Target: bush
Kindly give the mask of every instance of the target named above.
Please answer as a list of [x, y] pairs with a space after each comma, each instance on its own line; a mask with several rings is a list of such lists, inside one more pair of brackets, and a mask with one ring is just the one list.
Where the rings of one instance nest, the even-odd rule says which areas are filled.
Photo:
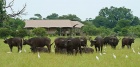
[[27, 36], [27, 30], [23, 29], [21, 29], [19, 30], [13, 31], [11, 34], [11, 36], [15, 37], [19, 37], [23, 38], [23, 37]]
[[46, 34], [46, 29], [44, 28], [34, 28], [32, 31], [32, 33], [36, 35], [37, 36], [45, 36]]
[[9, 36], [11, 32], [8, 28], [0, 28], [0, 38], [5, 38]]

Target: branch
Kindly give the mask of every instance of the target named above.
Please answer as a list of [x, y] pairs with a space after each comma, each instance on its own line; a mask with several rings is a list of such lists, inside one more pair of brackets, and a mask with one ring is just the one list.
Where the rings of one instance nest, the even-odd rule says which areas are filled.
[[8, 6], [2, 7], [5, 8], [11, 8], [13, 6], [14, 0], [10, 2]]
[[13, 11], [12, 7], [10, 7], [12, 12], [14, 13], [11, 14], [7, 14], [11, 17], [13, 17], [18, 16], [22, 14], [26, 14], [24, 12], [26, 7], [26, 3], [23, 8], [19, 11], [16, 13]]

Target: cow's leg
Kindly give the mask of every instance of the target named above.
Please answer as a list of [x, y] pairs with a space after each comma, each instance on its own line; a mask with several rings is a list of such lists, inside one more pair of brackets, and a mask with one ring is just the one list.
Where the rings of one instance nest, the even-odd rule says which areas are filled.
[[9, 46], [10, 48], [11, 53], [12, 51], [13, 46]]
[[102, 54], [102, 50], [103, 46], [101, 46], [101, 52]]
[[126, 45], [122, 44], [122, 48], [124, 48], [124, 46]]
[[95, 47], [96, 51], [97, 53], [97, 47]]
[[51, 52], [51, 47], [52, 46], [48, 45], [47, 46], [49, 53]]
[[130, 43], [130, 47], [131, 49], [131, 45]]
[[98, 47], [98, 52], [100, 52], [100, 47]]

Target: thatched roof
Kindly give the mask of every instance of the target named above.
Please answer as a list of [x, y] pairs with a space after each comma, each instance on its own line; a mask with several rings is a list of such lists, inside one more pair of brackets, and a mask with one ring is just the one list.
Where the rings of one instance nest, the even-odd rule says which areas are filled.
[[26, 20], [25, 23], [25, 28], [31, 28], [44, 27], [48, 28], [53, 27], [60, 27], [58, 28], [67, 27], [73, 27], [75, 24], [76, 26], [74, 27], [80, 28], [83, 26], [84, 26], [81, 22], [77, 21], [63, 20]]

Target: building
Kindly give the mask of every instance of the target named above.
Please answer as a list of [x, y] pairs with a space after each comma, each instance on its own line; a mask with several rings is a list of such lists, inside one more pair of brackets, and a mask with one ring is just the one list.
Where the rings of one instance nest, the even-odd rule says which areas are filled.
[[80, 22], [78, 21], [63, 20], [26, 20], [25, 23], [25, 28], [30, 29], [41, 27], [46, 28], [47, 32], [47, 34], [56, 34], [56, 33], [60, 35], [70, 35], [74, 33], [78, 34], [79, 32], [80, 34], [81, 29], [80, 31], [81, 27], [85, 26]]

